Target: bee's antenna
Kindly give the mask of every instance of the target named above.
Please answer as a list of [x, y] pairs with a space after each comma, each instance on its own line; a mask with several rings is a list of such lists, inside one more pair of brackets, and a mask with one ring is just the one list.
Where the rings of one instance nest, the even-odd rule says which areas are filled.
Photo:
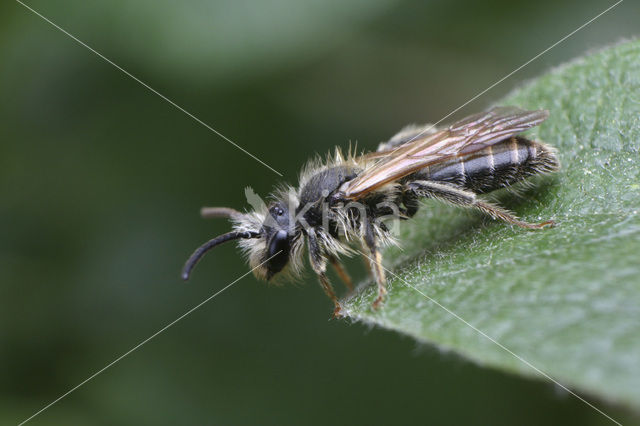
[[198, 262], [204, 255], [207, 252], [211, 249], [225, 242], [233, 240], [242, 239], [258, 238], [261, 233], [248, 231], [244, 232], [237, 232], [233, 231], [221, 235], [210, 240], [195, 250], [195, 251], [186, 262], [181, 275], [183, 280], [188, 280], [192, 270]]
[[242, 216], [242, 213], [232, 208], [224, 207], [202, 207], [200, 211], [201, 216], [206, 219], [213, 218], [232, 218]]

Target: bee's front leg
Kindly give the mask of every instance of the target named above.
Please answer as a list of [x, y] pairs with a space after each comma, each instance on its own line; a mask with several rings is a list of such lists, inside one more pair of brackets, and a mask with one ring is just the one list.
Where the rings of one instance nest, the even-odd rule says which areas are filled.
[[326, 262], [327, 258], [320, 247], [316, 235], [313, 231], [309, 231], [307, 236], [309, 249], [309, 259], [313, 270], [317, 274], [322, 288], [327, 296], [331, 299], [334, 304], [334, 317], [338, 318], [343, 316], [342, 309], [334, 290], [326, 274]]
[[339, 302], [335, 293], [334, 289], [325, 273], [319, 273], [318, 276], [321, 286], [328, 297], [333, 301], [334, 305], [334, 310], [333, 314], [334, 318], [339, 318], [343, 316], [342, 307]]

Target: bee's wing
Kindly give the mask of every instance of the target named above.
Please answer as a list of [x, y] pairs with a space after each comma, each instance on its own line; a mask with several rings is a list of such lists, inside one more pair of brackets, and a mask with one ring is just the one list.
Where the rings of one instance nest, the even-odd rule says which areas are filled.
[[465, 156], [508, 138], [540, 124], [548, 117], [548, 111], [544, 110], [528, 111], [513, 107], [496, 107], [486, 112], [476, 114], [463, 119], [442, 130], [431, 134], [421, 135], [398, 145], [396, 148], [369, 154], [370, 158], [380, 158], [375, 164], [342, 187], [341, 191], [346, 198], [358, 199], [375, 189], [385, 184], [402, 178], [424, 167], [455, 156]]
[[438, 129], [432, 124], [425, 124], [423, 125], [412, 125], [406, 126], [388, 140], [379, 144], [376, 151], [366, 153], [361, 155], [358, 159], [365, 160], [378, 160], [386, 157], [400, 146], [415, 139], [419, 138], [423, 139], [438, 132]]
[[379, 144], [377, 152], [386, 152], [397, 148], [402, 145], [415, 140], [421, 137], [424, 138], [434, 134], [439, 131], [434, 124], [425, 124], [423, 125], [408, 125], [402, 129], [387, 141]]

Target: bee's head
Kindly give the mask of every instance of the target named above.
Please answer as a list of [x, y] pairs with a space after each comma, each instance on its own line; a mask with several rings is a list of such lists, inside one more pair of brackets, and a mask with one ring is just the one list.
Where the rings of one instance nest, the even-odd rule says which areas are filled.
[[244, 214], [232, 209], [224, 208], [207, 208], [202, 210], [202, 216], [207, 217], [228, 217], [234, 224], [234, 231], [222, 235], [211, 240], [204, 244], [195, 251], [184, 266], [182, 277], [187, 280], [192, 269], [207, 251], [224, 242], [237, 239], [241, 248], [247, 256], [254, 275], [260, 279], [270, 280], [290, 264], [292, 273], [299, 274], [301, 267], [300, 259], [302, 240], [290, 214], [290, 209], [287, 203], [282, 201], [275, 201], [268, 208], [264, 207], [257, 211]]
[[275, 202], [269, 208], [261, 227], [261, 232], [264, 243], [264, 247], [260, 248], [262, 261], [263, 262], [267, 261], [260, 268], [264, 268], [262, 272], [255, 274], [269, 280], [276, 274], [283, 270], [289, 262], [295, 235], [294, 227], [290, 223], [290, 216], [288, 206], [282, 202]]

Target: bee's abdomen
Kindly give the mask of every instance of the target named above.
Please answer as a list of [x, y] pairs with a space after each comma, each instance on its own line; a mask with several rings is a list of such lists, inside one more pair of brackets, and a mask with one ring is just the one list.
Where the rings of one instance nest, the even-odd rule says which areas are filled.
[[512, 185], [530, 176], [553, 171], [558, 169], [559, 163], [553, 149], [544, 144], [529, 140], [523, 137], [513, 137], [472, 154], [455, 158], [443, 163], [424, 168], [416, 173], [416, 178], [453, 184], [480, 193], [488, 192]]

